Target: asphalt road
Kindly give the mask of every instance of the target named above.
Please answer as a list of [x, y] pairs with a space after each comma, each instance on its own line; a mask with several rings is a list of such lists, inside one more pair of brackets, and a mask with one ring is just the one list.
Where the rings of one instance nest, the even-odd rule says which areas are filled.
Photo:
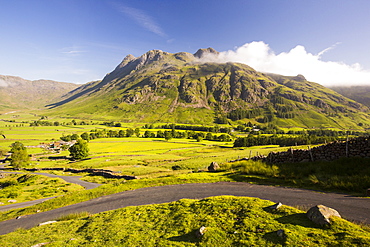
[[286, 205], [293, 206], [303, 206], [307, 208], [316, 205], [321, 204], [335, 209], [341, 214], [343, 218], [357, 222], [370, 223], [370, 199], [353, 197], [348, 195], [331, 193], [321, 193], [308, 190], [260, 185], [254, 185], [246, 183], [232, 182], [219, 182], [220, 183], [174, 185], [145, 188], [129, 191], [119, 193], [98, 198], [88, 201], [76, 204], [53, 210], [6, 221], [0, 222], [0, 235], [9, 233], [20, 227], [27, 229], [36, 226], [40, 223], [56, 219], [64, 215], [86, 211], [93, 214], [105, 211], [131, 206], [162, 203], [174, 201], [184, 198], [199, 199], [212, 196], [227, 195], [256, 197], [276, 202], [281, 202]]
[[[65, 176], [57, 175], [46, 173], [31, 172], [33, 173], [31, 174], [41, 175], [53, 178], [60, 178], [64, 180], [69, 183], [72, 183], [80, 185], [84, 187], [86, 188], [84, 189], [93, 189], [101, 185], [101, 184], [94, 183], [88, 182], [79, 179], [83, 176]], [[0, 171], [3, 173], [22, 174], [26, 172], [10, 172]]]
[[[101, 185], [102, 184], [87, 182], [79, 179], [83, 176], [63, 176], [46, 173], [33, 173], [31, 174], [41, 175], [53, 178], [60, 178], [64, 180], [69, 183], [72, 183], [77, 184], [82, 186], [86, 189], [93, 189]], [[6, 211], [14, 209], [26, 207], [34, 205], [56, 197], [57, 196], [53, 196], [53, 197], [44, 198], [36, 200], [26, 202], [10, 204], [8, 205], [0, 206], [0, 212], [2, 211]], [[22, 174], [25, 172], [7, 172], [1, 171], [3, 173]]]

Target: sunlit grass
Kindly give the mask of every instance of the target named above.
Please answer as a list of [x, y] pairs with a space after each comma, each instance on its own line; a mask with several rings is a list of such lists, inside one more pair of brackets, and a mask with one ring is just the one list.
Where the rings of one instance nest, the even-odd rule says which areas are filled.
[[[38, 243], [49, 243], [53, 246], [221, 246], [358, 246], [370, 246], [370, 232], [359, 226], [339, 218], [332, 218], [330, 228], [320, 227], [311, 222], [306, 216], [304, 211], [283, 205], [277, 210], [268, 210], [267, 207], [275, 204], [270, 201], [254, 198], [227, 196], [219, 196], [198, 200], [184, 199], [174, 202], [155, 205], [133, 206], [92, 215], [85, 212], [63, 216], [55, 223], [26, 230], [21, 229], [9, 234], [0, 236], [0, 245], [12, 247], [32, 246]], [[196, 233], [202, 226], [206, 228], [203, 236], [199, 237]], [[283, 237], [279, 237], [277, 233], [280, 229], [284, 231]]]
[[75, 184], [70, 184], [59, 178], [51, 178], [39, 175], [23, 174], [5, 174], [5, 178], [1, 178], [0, 181], [1, 190], [0, 197], [0, 201], [4, 205], [11, 204], [8, 200], [16, 200], [16, 202], [21, 202], [34, 200], [63, 194], [74, 191], [83, 190], [83, 187]]

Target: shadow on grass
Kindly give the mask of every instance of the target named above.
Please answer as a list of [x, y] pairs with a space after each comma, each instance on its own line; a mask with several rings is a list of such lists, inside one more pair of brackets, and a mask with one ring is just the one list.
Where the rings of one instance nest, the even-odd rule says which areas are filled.
[[274, 219], [280, 223], [285, 224], [299, 225], [300, 226], [310, 228], [320, 228], [321, 230], [321, 227], [309, 220], [306, 214], [307, 213], [297, 213], [295, 214], [284, 216], [276, 219]]
[[181, 235], [168, 238], [168, 240], [172, 241], [181, 242], [194, 243], [198, 243], [200, 240], [200, 238], [197, 238], [196, 235], [196, 230], [195, 230], [188, 233]]
[[264, 234], [263, 238], [269, 242], [270, 242], [276, 245], [280, 245], [285, 246], [286, 244], [286, 238], [284, 237], [279, 237], [277, 233], [277, 231], [273, 231], [275, 232], [271, 232]]
[[249, 182], [264, 185], [291, 185], [285, 181], [281, 179], [272, 178], [268, 177], [264, 177], [259, 175], [250, 175], [233, 173], [229, 173], [224, 175], [236, 182]]

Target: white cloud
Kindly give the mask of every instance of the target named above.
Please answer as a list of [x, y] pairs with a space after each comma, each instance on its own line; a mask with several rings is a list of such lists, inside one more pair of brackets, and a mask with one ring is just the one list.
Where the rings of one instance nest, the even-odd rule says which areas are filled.
[[224, 62], [238, 62], [246, 64], [261, 72], [267, 72], [290, 76], [301, 74], [305, 76], [307, 80], [319, 83], [325, 86], [338, 85], [370, 85], [370, 70], [363, 69], [361, 65], [357, 63], [350, 65], [341, 62], [329, 61], [324, 61], [320, 58], [324, 53], [334, 48], [338, 43], [316, 54], [308, 53], [304, 46], [298, 45], [288, 52], [283, 52], [279, 54], [274, 53], [268, 44], [261, 41], [248, 43], [233, 50], [221, 52], [218, 56], [210, 54], [201, 61]]
[[122, 4], [117, 4], [119, 11], [123, 13], [135, 21], [141, 26], [150, 31], [162, 37], [166, 37], [167, 36], [163, 31], [161, 27], [153, 20], [151, 16], [147, 15], [146, 13], [139, 9], [134, 8], [125, 6]]

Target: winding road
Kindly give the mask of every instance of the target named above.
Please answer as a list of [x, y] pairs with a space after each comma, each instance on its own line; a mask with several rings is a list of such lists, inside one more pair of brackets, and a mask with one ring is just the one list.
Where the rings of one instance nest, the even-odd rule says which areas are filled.
[[[80, 185], [86, 188], [87, 189], [93, 189], [99, 186], [100, 186], [100, 184], [88, 182], [79, 179], [83, 176], [66, 176], [56, 175], [48, 173], [46, 173], [32, 172], [32, 174], [39, 175], [41, 175], [53, 178], [60, 178], [64, 180], [69, 183], [72, 183]], [[3, 173], [21, 174], [25, 174], [25, 172], [8, 172], [0, 171]]]
[[38, 213], [33, 215], [23, 216], [19, 219], [14, 219], [6, 221], [0, 222], [0, 235], [9, 233], [20, 227], [27, 229], [36, 226], [40, 223], [56, 219], [64, 215], [81, 212], [88, 212], [92, 214], [129, 206], [133, 206], [151, 204], [156, 204], [170, 202], [185, 198], [194, 199], [200, 199], [212, 196], [228, 195], [252, 197], [256, 197], [277, 202], [281, 202], [286, 205], [293, 206], [302, 206], [306, 208], [319, 204], [334, 208], [346, 219], [358, 222], [366, 223], [370, 223], [370, 199], [354, 197], [348, 195], [332, 193], [321, 193], [308, 190], [291, 188], [257, 185], [239, 182], [221, 182], [217, 183], [187, 184], [165, 186], [144, 188], [123, 192], [102, 197], [45, 212]]
[[[53, 178], [60, 178], [64, 180], [69, 183], [72, 183], [77, 184], [82, 186], [86, 189], [93, 189], [100, 186], [102, 184], [93, 183], [84, 181], [80, 179], [83, 176], [65, 176], [57, 175], [46, 173], [33, 173], [31, 174], [41, 175]], [[0, 206], [0, 212], [2, 211], [6, 211], [14, 209], [21, 208], [34, 205], [56, 197], [57, 196], [53, 196], [53, 197], [44, 198], [36, 200], [26, 202], [18, 203], [11, 204], [3, 206]], [[1, 171], [1, 173], [22, 174], [26, 173], [24, 172], [7, 172]]]

